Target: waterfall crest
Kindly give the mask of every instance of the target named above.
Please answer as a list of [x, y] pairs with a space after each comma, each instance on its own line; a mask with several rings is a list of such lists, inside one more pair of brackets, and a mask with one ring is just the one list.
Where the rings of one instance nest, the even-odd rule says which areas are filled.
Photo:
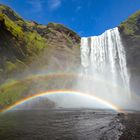
[[124, 49], [119, 32], [117, 26], [116, 28], [109, 30], [99, 36], [87, 37], [83, 37], [81, 40], [81, 64], [86, 72], [88, 74], [93, 76], [97, 75], [96, 76], [109, 81], [115, 85], [120, 86], [120, 85], [127, 91], [129, 91], [129, 76], [127, 68], [126, 57], [125, 49]]

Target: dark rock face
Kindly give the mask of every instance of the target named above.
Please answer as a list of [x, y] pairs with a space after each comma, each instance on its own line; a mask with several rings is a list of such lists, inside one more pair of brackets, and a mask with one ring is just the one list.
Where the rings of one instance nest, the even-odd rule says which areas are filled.
[[42, 25], [37, 23], [33, 21], [29, 22], [30, 21], [25, 21], [18, 15], [12, 10], [8, 7], [0, 4], [0, 58], [1, 56], [0, 63], [0, 80], [1, 82], [9, 78], [19, 75], [23, 72], [30, 73], [34, 71], [38, 71], [44, 69], [51, 70], [64, 71], [71, 70], [75, 70], [80, 63], [80, 37], [76, 33], [71, 30], [60, 24], [52, 23], [47, 24], [49, 25]]
[[137, 11], [134, 15], [130, 16], [127, 20], [120, 25], [119, 28], [121, 35], [123, 43], [125, 47], [127, 60], [128, 67], [130, 71], [131, 76], [130, 79], [131, 88], [133, 92], [138, 93], [139, 93], [140, 74], [140, 11]]

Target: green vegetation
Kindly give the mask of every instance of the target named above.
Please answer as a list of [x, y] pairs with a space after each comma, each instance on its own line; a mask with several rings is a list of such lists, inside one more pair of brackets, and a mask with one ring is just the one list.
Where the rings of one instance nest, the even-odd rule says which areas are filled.
[[2, 5], [0, 5], [0, 9], [1, 11], [6, 10], [6, 6]]
[[26, 43], [26, 47], [29, 54], [35, 53], [36, 54], [40, 53], [40, 51], [42, 51], [46, 46], [46, 39], [42, 37], [36, 32], [35, 31], [33, 32], [25, 32], [25, 38], [24, 38]]
[[4, 84], [0, 86], [0, 110], [12, 105], [18, 101], [29, 96], [29, 92], [31, 87], [32, 87], [33, 81], [30, 81], [30, 79], [26, 79], [24, 80], [19, 81], [15, 80], [12, 80], [8, 81]]
[[6, 61], [6, 68], [7, 72], [5, 73], [9, 74], [13, 73], [16, 69], [16, 65], [13, 63], [9, 61]]
[[33, 32], [25, 32], [25, 36], [24, 40], [25, 38], [25, 43], [26, 45], [25, 46], [29, 55], [31, 56], [32, 55], [38, 54], [43, 51], [44, 47], [45, 49], [47, 45], [46, 44], [46, 39], [42, 37], [36, 32], [35, 31]]
[[120, 28], [123, 29], [124, 34], [129, 35], [133, 35], [137, 33], [138, 31], [139, 33], [140, 25], [140, 11], [137, 11], [137, 12], [128, 18], [128, 20], [124, 21], [126, 22], [121, 23]]
[[[8, 13], [6, 14], [10, 13], [10, 16], [11, 14], [14, 18], [15, 16], [17, 20], [18, 19], [22, 20], [21, 16], [19, 15], [10, 8], [8, 6], [0, 4], [0, 12], [3, 13]], [[12, 18], [11, 16], [10, 18]]]
[[39, 25], [41, 24], [37, 25], [37, 28], [44, 29], [47, 27], [44, 25]]
[[[13, 53], [15, 55], [9, 59], [9, 56], [6, 56], [9, 54], [4, 54], [4, 56], [6, 59], [3, 66], [0, 65], [0, 79], [4, 77], [9, 79], [11, 77], [16, 73], [19, 73], [27, 69], [28, 70], [29, 70], [29, 66], [32, 60], [36, 59], [36, 58], [47, 46], [46, 41], [47, 43], [47, 39], [46, 39], [40, 35], [37, 31], [32, 28], [34, 26], [38, 26], [35, 28], [39, 28], [43, 30], [46, 26], [35, 24], [33, 23], [35, 22], [29, 22], [25, 21], [12, 10], [6, 6], [0, 5], [0, 23], [2, 26], [3, 30], [1, 35], [4, 37], [6, 37], [1, 40], [3, 42], [3, 46], [0, 46], [0, 48], [6, 48], [8, 52], [10, 49]], [[4, 31], [8, 31], [10, 33], [9, 34], [6, 32]], [[7, 76], [2, 76], [5, 75]]]
[[3, 88], [4, 89], [11, 87], [11, 85], [17, 85], [15, 84], [19, 81], [17, 80], [12, 79], [8, 80], [4, 83], [0, 85], [0, 90], [1, 92]]
[[19, 83], [21, 84], [16, 84], [18, 85], [14, 84], [16, 85], [11, 87], [11, 88], [7, 86], [4, 87], [6, 88], [1, 88], [0, 91], [0, 107], [1, 109], [11, 105], [18, 101], [19, 100], [23, 98], [23, 94], [26, 90], [28, 87], [28, 86], [23, 83]]
[[26, 68], [28, 71], [29, 67], [28, 65], [27, 65], [22, 61], [18, 59], [14, 60], [14, 62], [10, 61], [6, 61], [5, 63], [5, 67], [3, 71], [3, 69], [0, 69], [0, 75], [3, 76], [1, 75], [6, 74], [8, 79], [15, 75], [15, 74], [20, 73], [24, 71]]
[[7, 30], [11, 32], [14, 37], [17, 37], [22, 38], [24, 34], [21, 27], [16, 24], [16, 23], [11, 20], [4, 14], [0, 13], [0, 21], [3, 21], [5, 26], [6, 26]]
[[[35, 94], [46, 91], [58, 89], [58, 90], [63, 88], [67, 88], [68, 89], [72, 87], [71, 85], [74, 81], [76, 77], [74, 76], [59, 76], [59, 78], [47, 76], [37, 76], [33, 75], [32, 77], [29, 77], [19, 81], [18, 80], [14, 80], [8, 81], [4, 84], [0, 86], [0, 110], [12, 105], [18, 101], [28, 97], [34, 94]], [[39, 88], [38, 89], [38, 84], [41, 87]]]
[[53, 23], [52, 22], [48, 24], [47, 27], [50, 28], [51, 28], [58, 31], [63, 32], [67, 34], [71, 34], [71, 36], [75, 36], [75, 37], [79, 38], [80, 41], [80, 38], [75, 32], [70, 29], [66, 28], [65, 26], [61, 24]]
[[25, 25], [25, 24], [22, 20], [18, 20], [17, 22], [16, 20], [16, 24], [21, 27]]
[[[71, 63], [71, 65], [74, 61], [74, 59], [77, 59], [77, 55], [76, 55], [79, 50], [79, 48], [77, 44], [80, 42], [80, 37], [74, 32], [63, 25], [54, 23], [50, 23], [47, 25], [48, 26], [39, 24], [34, 21], [25, 21], [16, 13], [13, 10], [6, 6], [0, 4], [0, 27], [1, 25], [0, 32], [1, 37], [0, 44], [0, 51], [1, 49], [0, 55], [1, 59], [0, 68], [0, 83], [4, 82], [8, 79], [14, 79], [15, 75], [19, 77], [21, 73], [25, 74], [25, 73], [29, 74], [33, 72], [39, 71], [41, 69], [45, 68], [46, 70], [50, 67], [54, 67], [63, 68], [59, 62], [64, 60], [60, 57], [65, 58], [66, 56], [66, 61], [70, 61], [71, 62], [66, 62], [66, 64]], [[73, 46], [77, 47], [75, 48], [69, 49]], [[50, 60], [51, 57], [51, 62]]]

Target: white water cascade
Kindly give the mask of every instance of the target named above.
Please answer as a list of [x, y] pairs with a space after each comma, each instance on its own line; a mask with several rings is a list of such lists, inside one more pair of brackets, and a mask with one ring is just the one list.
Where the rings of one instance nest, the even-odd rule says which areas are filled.
[[82, 66], [84, 69], [84, 74], [87, 74], [88, 76], [97, 77], [100, 79], [107, 81], [113, 85], [114, 86], [120, 86], [125, 90], [129, 97], [130, 97], [129, 86], [129, 76], [127, 68], [126, 57], [125, 50], [121, 41], [120, 35], [118, 29], [119, 28], [113, 28], [115, 29], [108, 30], [104, 33], [99, 36], [87, 37], [83, 37], [81, 40], [81, 62]]

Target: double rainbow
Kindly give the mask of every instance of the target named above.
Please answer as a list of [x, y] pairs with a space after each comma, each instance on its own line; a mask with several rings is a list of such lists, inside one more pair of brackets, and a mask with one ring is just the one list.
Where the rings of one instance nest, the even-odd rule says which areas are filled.
[[[120, 108], [109, 101], [107, 101], [94, 95], [89, 94], [87, 93], [83, 93], [79, 91], [67, 90], [54, 90], [50, 91], [47, 91], [39, 93], [33, 94], [30, 96], [28, 96], [23, 99], [21, 99], [13, 104], [1, 110], [0, 111], [1, 112], [6, 112], [15, 108], [16, 107], [38, 97], [39, 97], [51, 94], [59, 94], [63, 93], [68, 94], [74, 94], [81, 95], [87, 97], [89, 97], [94, 100], [105, 105], [106, 106], [107, 106], [112, 109], [118, 112], [122, 112], [122, 110]], [[74, 78], [76, 77], [88, 80], [99, 80], [94, 78], [94, 77], [79, 75], [72, 73], [69, 74], [65, 73], [53, 73], [49, 74], [44, 76], [45, 75], [39, 75], [31, 77], [21, 80], [21, 81], [36, 80], [43, 79], [41, 80], [45, 79], [46, 80], [48, 78], [58, 78], [63, 77], [70, 78]], [[17, 85], [20, 81], [18, 83], [18, 81], [10, 86], [7, 87], [9, 88], [13, 88], [11, 87]], [[118, 87], [114, 87], [112, 84], [112, 87], [116, 88]], [[107, 84], [111, 85], [108, 83], [107, 83]], [[101, 81], [104, 82], [106, 81]]]

